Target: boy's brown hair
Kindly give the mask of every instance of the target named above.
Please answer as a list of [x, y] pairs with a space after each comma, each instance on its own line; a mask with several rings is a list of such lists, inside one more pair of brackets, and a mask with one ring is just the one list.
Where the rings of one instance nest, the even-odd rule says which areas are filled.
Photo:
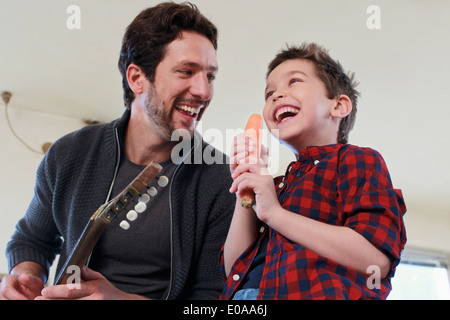
[[194, 31], [206, 36], [217, 51], [217, 39], [218, 31], [214, 24], [201, 14], [196, 6], [188, 2], [178, 4], [171, 2], [165, 2], [150, 8], [143, 10], [132, 22], [128, 27], [123, 38], [118, 65], [120, 71], [122, 75], [122, 84], [124, 92], [124, 104], [129, 109], [134, 98], [134, 93], [130, 88], [127, 81], [126, 74], [128, 66], [133, 63], [141, 67], [146, 76], [150, 82], [154, 81], [155, 70], [163, 58], [166, 52], [167, 45], [177, 37], [185, 30]]
[[314, 62], [317, 76], [322, 80], [325, 85], [329, 99], [333, 99], [338, 97], [342, 94], [347, 95], [350, 99], [352, 103], [352, 109], [351, 113], [341, 120], [338, 132], [338, 143], [344, 144], [348, 142], [348, 136], [354, 125], [357, 109], [357, 101], [360, 94], [356, 89], [357, 84], [353, 73], [345, 73], [340, 63], [332, 59], [329, 55], [327, 50], [315, 43], [304, 43], [299, 46], [288, 46], [277, 54], [274, 59], [269, 63], [266, 79], [272, 71], [279, 65], [285, 61], [293, 59], [306, 59]]

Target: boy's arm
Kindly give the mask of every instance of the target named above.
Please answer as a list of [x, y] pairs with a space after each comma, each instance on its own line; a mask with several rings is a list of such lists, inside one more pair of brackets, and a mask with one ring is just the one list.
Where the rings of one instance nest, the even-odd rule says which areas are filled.
[[[225, 275], [228, 276], [234, 263], [245, 250], [252, 244], [256, 237], [259, 220], [256, 215], [254, 210], [251, 208], [246, 209], [241, 206], [239, 201], [239, 197], [236, 197], [236, 200], [234, 213], [223, 249], [223, 263], [225, 271]], [[261, 145], [261, 159], [252, 158], [249, 156], [256, 148], [255, 144], [247, 134], [243, 133], [234, 138], [232, 149], [230, 163], [230, 169], [233, 180], [242, 172], [237, 173], [236, 168], [240, 167], [240, 163], [256, 163], [250, 166], [255, 168], [254, 170], [259, 172], [265, 168], [268, 158], [268, 150], [265, 146]], [[229, 189], [231, 193], [235, 193], [236, 190]], [[273, 180], [270, 176], [271, 183], [273, 187]]]
[[236, 199], [235, 209], [228, 233], [224, 247], [224, 267], [227, 278], [234, 263], [238, 258], [253, 242], [256, 236], [258, 220], [254, 211], [252, 208], [246, 209], [241, 206], [238, 199]]
[[372, 265], [380, 266], [380, 273], [383, 278], [387, 275], [390, 269], [390, 262], [386, 255], [379, 250], [359, 233], [348, 227], [329, 225], [289, 211], [282, 208], [277, 199], [272, 179], [264, 175], [260, 175], [254, 166], [242, 164], [236, 168], [233, 174], [235, 180], [230, 190], [232, 192], [239, 192], [239, 189], [252, 188], [256, 195], [256, 214], [259, 219], [290, 240], [307, 248], [318, 254], [357, 271], [363, 274], [369, 274], [366, 269]]
[[388, 273], [390, 269], [390, 262], [386, 255], [379, 250], [360, 234], [348, 227], [331, 225], [297, 214], [290, 212], [280, 207], [272, 212], [270, 216], [264, 218], [266, 223], [274, 229], [290, 240], [307, 248], [322, 256], [335, 261], [340, 264], [353, 269], [360, 273], [370, 275], [368, 271], [368, 266], [375, 265], [379, 267], [381, 278], [384, 278]]

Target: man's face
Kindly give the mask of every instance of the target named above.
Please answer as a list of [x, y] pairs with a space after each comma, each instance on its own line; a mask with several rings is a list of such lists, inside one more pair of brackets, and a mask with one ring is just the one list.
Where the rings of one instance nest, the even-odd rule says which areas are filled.
[[156, 68], [154, 82], [149, 84], [149, 89], [146, 101], [146, 112], [161, 137], [170, 140], [174, 129], [187, 129], [192, 135], [198, 121], [213, 97], [213, 82], [218, 69], [215, 48], [208, 38], [198, 33], [190, 31], [183, 31], [181, 37], [177, 38], [167, 45], [165, 56]]

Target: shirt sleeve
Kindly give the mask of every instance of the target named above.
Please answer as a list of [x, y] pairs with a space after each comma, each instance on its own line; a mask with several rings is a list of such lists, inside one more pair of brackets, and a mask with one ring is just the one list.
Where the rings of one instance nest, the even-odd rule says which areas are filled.
[[391, 276], [400, 260], [400, 255], [406, 242], [406, 234], [403, 219], [406, 208], [401, 191], [393, 188], [389, 173], [383, 158], [377, 151], [367, 148], [349, 148], [341, 153], [339, 166], [338, 193], [341, 198], [340, 219], [344, 225], [358, 232], [388, 257], [391, 263], [391, 269], [388, 276]]

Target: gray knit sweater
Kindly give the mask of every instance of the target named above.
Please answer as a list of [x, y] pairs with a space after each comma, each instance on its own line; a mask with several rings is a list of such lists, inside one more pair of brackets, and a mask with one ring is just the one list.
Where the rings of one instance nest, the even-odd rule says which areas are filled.
[[[40, 263], [47, 271], [58, 253], [60, 257], [57, 273], [76, 243], [90, 217], [100, 205], [106, 202], [113, 182], [120, 152], [120, 143], [129, 119], [129, 114], [127, 110], [120, 119], [107, 124], [89, 126], [67, 135], [55, 142], [39, 166], [36, 179], [35, 194], [25, 215], [18, 223], [11, 240], [8, 244], [6, 252], [10, 269], [24, 260]], [[223, 288], [223, 280], [218, 269], [218, 257], [220, 249], [225, 240], [235, 203], [235, 197], [228, 192], [231, 182], [226, 156], [215, 150], [223, 160], [223, 164], [195, 164], [193, 160], [195, 152], [212, 147], [197, 136], [192, 141], [193, 148], [187, 156], [192, 160], [178, 165], [170, 186], [172, 256], [172, 264], [170, 287], [167, 292], [166, 299], [217, 299]], [[129, 250], [136, 248], [134, 243]]]

